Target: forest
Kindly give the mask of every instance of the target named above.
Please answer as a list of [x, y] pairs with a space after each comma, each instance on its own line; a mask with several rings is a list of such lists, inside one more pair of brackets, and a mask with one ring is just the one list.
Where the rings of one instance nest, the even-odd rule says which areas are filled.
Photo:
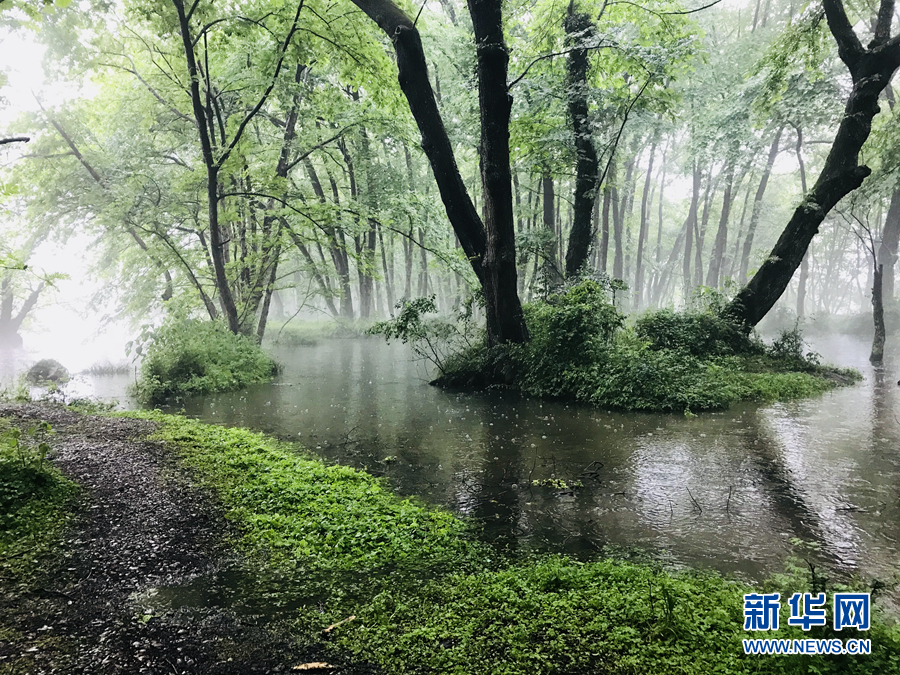
[[[893, 78], [900, 65], [900, 18], [893, 0], [422, 0], [0, 0], [0, 510], [0, 674], [125, 672], [568, 673], [900, 673], [900, 571], [895, 529], [900, 520], [900, 379], [895, 265], [900, 245], [900, 146]], [[840, 633], [836, 605], [820, 627], [798, 629], [789, 596], [864, 592], [873, 602], [871, 627]], [[871, 653], [753, 655], [747, 638], [871, 640]], [[783, 599], [772, 634], [748, 633], [747, 594], [765, 591]]]

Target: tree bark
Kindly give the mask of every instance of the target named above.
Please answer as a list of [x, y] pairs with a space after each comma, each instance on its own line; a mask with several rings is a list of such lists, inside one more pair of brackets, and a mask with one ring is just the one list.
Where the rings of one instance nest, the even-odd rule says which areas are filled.
[[882, 291], [883, 265], [877, 263], [874, 268], [874, 272], [872, 292], [872, 298], [874, 325], [875, 331], [874, 330], [873, 343], [870, 358], [871, 364], [880, 364], [883, 360], [886, 335], [884, 316], [884, 309]]
[[732, 193], [734, 178], [735, 161], [731, 160], [727, 172], [725, 188], [720, 219], [712, 253], [705, 285], [710, 288], [718, 288], [720, 280], [720, 274], [727, 245], [727, 232], [728, 220], [732, 203]]
[[432, 88], [420, 36], [413, 21], [390, 0], [352, 0], [356, 5], [383, 30], [392, 42], [397, 59], [399, 83], [422, 136], [422, 147], [431, 165], [446, 212], [463, 249], [485, 292], [488, 344], [492, 346], [505, 342], [525, 342], [528, 334], [516, 288], [515, 250], [509, 163], [509, 121], [511, 102], [506, 80], [509, 55], [503, 39], [501, 0], [469, 0], [476, 42], [482, 136], [481, 143], [481, 171], [485, 202], [485, 221], [481, 221], [463, 182]]
[[878, 264], [883, 266], [882, 285], [884, 301], [890, 302], [894, 298], [895, 274], [894, 268], [898, 254], [898, 242], [900, 242], [900, 187], [893, 192], [889, 208], [885, 218], [885, 222], [882, 233], [882, 237], [878, 252]]
[[583, 46], [584, 40], [593, 34], [593, 24], [589, 15], [574, 12], [574, 4], [570, 3], [564, 27], [568, 40], [573, 44], [567, 58], [567, 92], [569, 117], [573, 128], [576, 153], [576, 175], [572, 225], [569, 236], [565, 262], [565, 277], [575, 277], [587, 262], [593, 237], [591, 219], [599, 175], [599, 163], [593, 143], [591, 127], [588, 119], [587, 78], [589, 65], [587, 49]]
[[[809, 251], [803, 255], [800, 268], [800, 275], [798, 280], [797, 301], [797, 317], [802, 318], [805, 313], [805, 303], [807, 291], [807, 285], [809, 269]], [[795, 150], [798, 161], [801, 181], [801, 190], [802, 194], [806, 194], [807, 190], [807, 183], [805, 165], [802, 155], [802, 149], [803, 137], [802, 130], [799, 126], [795, 126], [797, 137], [797, 142]]]
[[557, 266], [558, 252], [558, 240], [556, 231], [557, 203], [555, 196], [554, 184], [552, 176], [549, 171], [544, 171], [542, 178], [542, 202], [543, 224], [548, 236], [547, 242], [544, 247], [542, 265], [543, 273], [547, 283], [552, 286], [556, 286], [562, 282], [562, 274]]
[[814, 186], [797, 208], [769, 256], [749, 284], [743, 288], [725, 311], [748, 331], [763, 318], [783, 293], [828, 212], [846, 195], [859, 187], [871, 172], [869, 167], [859, 164], [859, 153], [871, 130], [872, 121], [879, 111], [878, 98], [900, 64], [900, 37], [890, 38], [890, 26], [894, 11], [894, 0], [882, 0], [875, 29], [875, 36], [867, 48], [863, 46], [853, 29], [840, 0], [824, 0], [823, 4], [829, 27], [838, 45], [839, 55], [850, 71], [853, 86], [845, 108], [845, 113], [822, 171]]
[[685, 251], [682, 268], [683, 278], [683, 292], [685, 307], [690, 306], [693, 288], [691, 274], [691, 265], [692, 247], [694, 236], [694, 230], [697, 225], [697, 217], [700, 185], [702, 177], [702, 173], [696, 160], [694, 160], [693, 168], [692, 194], [685, 232]]
[[659, 132], [657, 131], [651, 144], [650, 155], [642, 196], [641, 207], [641, 216], [636, 257], [636, 268], [634, 292], [635, 309], [640, 308], [642, 302], [644, 279], [644, 270], [643, 263], [645, 243], [648, 237], [649, 227], [648, 197], [652, 180], [652, 173]]

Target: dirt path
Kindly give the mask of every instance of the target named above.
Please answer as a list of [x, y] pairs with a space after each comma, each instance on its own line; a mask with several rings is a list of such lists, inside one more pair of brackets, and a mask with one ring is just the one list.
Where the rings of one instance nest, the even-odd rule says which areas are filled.
[[[138, 673], [171, 674], [194, 673], [289, 673], [298, 664], [326, 659], [315, 649], [301, 648], [271, 626], [253, 625], [252, 618], [237, 616], [226, 608], [214, 606], [198, 610], [167, 611], [149, 618], [132, 598], [151, 589], [179, 584], [222, 567], [233, 555], [222, 545], [228, 527], [211, 502], [196, 490], [157, 444], [143, 440], [155, 424], [140, 420], [86, 416], [57, 407], [27, 404], [0, 406], [0, 416], [29, 422], [47, 420], [54, 426], [56, 463], [65, 474], [86, 488], [83, 509], [67, 533], [61, 556], [53, 565], [40, 589], [23, 596], [4, 588], [0, 595], [0, 673], [62, 673], [69, 674]], [[340, 671], [360, 673], [366, 669], [351, 668]]]

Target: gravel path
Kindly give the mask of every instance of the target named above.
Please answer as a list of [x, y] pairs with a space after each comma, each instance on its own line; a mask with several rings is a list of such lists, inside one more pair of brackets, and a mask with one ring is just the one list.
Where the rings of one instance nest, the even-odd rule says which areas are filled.
[[[199, 492], [157, 444], [142, 439], [154, 430], [154, 423], [140, 420], [82, 415], [60, 407], [28, 404], [0, 406], [0, 416], [27, 424], [44, 419], [54, 425], [56, 463], [65, 474], [86, 488], [83, 508], [66, 535], [63, 551], [40, 588], [23, 596], [4, 588], [0, 593], [0, 673], [30, 673], [100, 674], [111, 673], [289, 673], [299, 664], [326, 661], [318, 649], [300, 647], [272, 626], [220, 606], [166, 611], [154, 616], [144, 613], [136, 599], [157, 588], [178, 585], [227, 566], [234, 558], [223, 543], [228, 528], [212, 501]], [[306, 672], [367, 672], [363, 667]]]

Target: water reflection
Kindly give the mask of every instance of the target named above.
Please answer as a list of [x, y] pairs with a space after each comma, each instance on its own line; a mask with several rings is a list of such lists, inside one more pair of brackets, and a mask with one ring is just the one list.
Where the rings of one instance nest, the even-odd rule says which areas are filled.
[[[608, 544], [643, 547], [685, 563], [739, 573], [756, 580], [782, 567], [793, 537], [821, 544], [823, 561], [837, 571], [885, 577], [896, 569], [899, 490], [897, 377], [892, 362], [875, 374], [865, 361], [867, 346], [844, 337], [815, 346], [829, 359], [861, 368], [868, 381], [809, 400], [769, 406], [744, 405], [691, 419], [670, 415], [608, 413], [566, 404], [526, 400], [510, 395], [477, 395], [442, 391], [426, 385], [427, 371], [403, 348], [376, 341], [338, 341], [278, 352], [285, 369], [276, 385], [188, 401], [187, 413], [211, 421], [247, 426], [300, 441], [329, 461], [347, 463], [387, 477], [400, 492], [441, 504], [482, 522], [485, 538], [500, 545], [593, 554]], [[572, 491], [550, 479], [584, 485]]]

